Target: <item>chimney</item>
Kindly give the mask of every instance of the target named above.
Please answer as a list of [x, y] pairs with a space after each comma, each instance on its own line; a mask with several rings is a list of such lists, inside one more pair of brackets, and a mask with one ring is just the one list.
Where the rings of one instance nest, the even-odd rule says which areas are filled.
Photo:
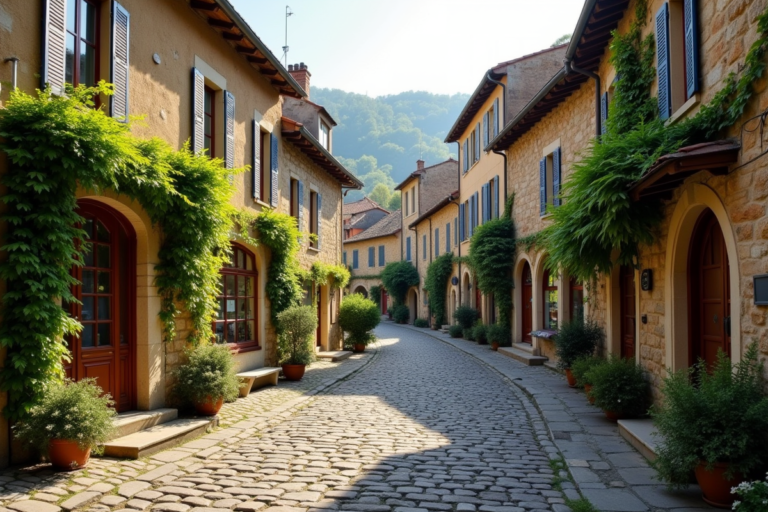
[[424, 161], [420, 159], [418, 160], [417, 161], [417, 170], [423, 170], [425, 166], [425, 161]]
[[307, 66], [302, 62], [301, 63], [289, 65], [288, 70], [291, 76], [297, 81], [299, 85], [303, 88], [307, 95], [306, 99], [310, 99], [310, 80], [311, 74], [308, 70]]

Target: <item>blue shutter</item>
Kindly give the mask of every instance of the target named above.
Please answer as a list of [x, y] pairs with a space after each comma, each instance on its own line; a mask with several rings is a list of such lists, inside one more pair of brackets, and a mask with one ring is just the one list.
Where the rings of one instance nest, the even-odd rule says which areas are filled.
[[469, 225], [468, 230], [468, 238], [472, 237], [474, 230], [474, 215], [475, 211], [474, 206], [475, 196], [474, 194], [470, 197], [468, 206], [470, 210], [468, 216]]
[[411, 261], [411, 237], [406, 238], [406, 259], [407, 261]]
[[480, 159], [481, 151], [481, 124], [479, 121], [476, 126], [475, 149], [475, 156], [474, 161], [478, 161]]
[[473, 234], [479, 223], [479, 203], [480, 201], [479, 192], [475, 192], [474, 211], [474, 217], [475, 223], [474, 222]]
[[699, 72], [698, 23], [697, 0], [684, 0], [685, 51], [686, 89], [688, 98], [692, 97], [699, 89]]
[[427, 238], [425, 234], [422, 237], [422, 258], [424, 261], [427, 257]]
[[458, 225], [458, 217], [454, 219], [454, 241], [453, 245], [455, 246], [458, 245], [458, 232], [459, 234]]
[[225, 166], [228, 170], [234, 168], [234, 154], [235, 122], [235, 97], [230, 91], [224, 91], [224, 107], [225, 117], [224, 121], [225, 133], [225, 141], [224, 156]]
[[252, 123], [252, 160], [251, 164], [252, 168], [252, 197], [255, 199], [260, 199], [262, 194], [261, 187], [261, 134], [260, 127], [257, 121], [254, 119]]
[[660, 119], [665, 120], [669, 118], [671, 114], [670, 64], [669, 59], [669, 28], [668, 3], [664, 3], [655, 16], [656, 30], [657, 72], [658, 95], [657, 99]]
[[369, 247], [368, 250], [368, 266], [370, 267], [374, 267], [375, 265], [375, 251], [374, 247]]
[[359, 266], [359, 254], [358, 250], [353, 250], [353, 269], [357, 269]]
[[299, 180], [297, 180], [296, 191], [297, 189], [297, 195], [296, 202], [297, 206], [298, 226], [299, 231], [303, 232], [304, 224], [303, 226], [304, 210], [304, 194], [303, 183]]
[[321, 247], [321, 241], [322, 213], [322, 197], [320, 193], [316, 193], [316, 215], [315, 217], [317, 225], [316, 226], [316, 233], [317, 237], [316, 248], [319, 250]]
[[465, 204], [461, 203], [459, 206], [458, 230], [458, 234], [460, 241], [465, 241]]
[[546, 185], [546, 157], [540, 160], [540, 215], [545, 215], [546, 211], [547, 200]]
[[205, 93], [204, 76], [197, 68], [192, 68], [192, 83], [193, 87], [192, 96], [192, 133], [191, 142], [192, 150], [195, 154], [204, 149], [204, 120], [205, 116], [204, 109], [204, 97]]
[[270, 177], [271, 201], [271, 207], [278, 207], [278, 188], [279, 168], [278, 163], [279, 153], [278, 140], [274, 133], [270, 133], [270, 166], [271, 170]]
[[469, 147], [468, 143], [469, 139], [464, 140], [463, 149], [463, 170], [465, 174], [468, 171], [469, 167], [469, 150], [468, 152]]
[[608, 92], [604, 92], [601, 98], [601, 134], [605, 134], [607, 130], [608, 108], [609, 107], [608, 100]]
[[499, 188], [500, 180], [498, 175], [494, 177], [495, 202], [494, 200], [494, 218], [500, 218], [500, 190]]
[[128, 122], [129, 104], [129, 37], [130, 15], [127, 10], [117, 2], [113, 0], [112, 5], [112, 18], [111, 73], [110, 80], [114, 87], [114, 92], [110, 99], [110, 115], [122, 122]]
[[483, 117], [482, 125], [483, 124], [482, 130], [483, 134], [483, 148], [487, 147], [489, 141], [489, 137], [488, 139], [490, 125], [489, 120], [489, 114], [490, 113], [486, 112]]
[[503, 118], [502, 114], [499, 109], [500, 109], [500, 105], [499, 98], [496, 98], [494, 102], [494, 109], [493, 132], [493, 136], [496, 137], [499, 131], [499, 123]]
[[434, 238], [434, 247], [435, 257], [439, 257], [440, 245], [439, 240], [440, 242], [439, 233], [439, 228], [435, 228]]
[[449, 221], [446, 225], [446, 240], [445, 244], [446, 248], [446, 252], [449, 252], [451, 248], [450, 246], [451, 236], [451, 224]]
[[379, 254], [378, 257], [379, 260], [377, 265], [381, 267], [385, 265], [385, 247], [384, 245], [380, 245], [378, 249]]
[[561, 174], [561, 148], [559, 147], [553, 152], [553, 205], [557, 207], [561, 204], [560, 194]]
[[342, 262], [343, 260], [343, 265], [346, 266], [347, 264], [347, 253], [345, 250], [343, 253]]
[[[45, 15], [43, 41], [43, 53], [42, 80], [41, 89], [44, 89], [46, 84], [50, 86], [52, 94], [60, 96], [64, 94], [66, 59], [66, 38], [69, 37], [66, 30], [67, 10], [66, 0], [45, 0]], [[26, 2], [32, 6], [33, 2]]]

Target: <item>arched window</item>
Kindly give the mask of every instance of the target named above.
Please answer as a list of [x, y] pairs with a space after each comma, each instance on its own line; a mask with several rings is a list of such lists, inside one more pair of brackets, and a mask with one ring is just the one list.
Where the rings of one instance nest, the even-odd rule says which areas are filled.
[[232, 260], [220, 270], [221, 278], [218, 314], [213, 326], [216, 343], [232, 345], [239, 350], [260, 348], [258, 337], [256, 312], [258, 307], [258, 277], [253, 254], [237, 244], [232, 244]]
[[583, 322], [584, 318], [584, 295], [583, 284], [578, 281], [574, 278], [570, 278], [570, 315], [571, 321], [578, 319]]
[[546, 330], [557, 330], [558, 326], [558, 290], [556, 282], [556, 276], [551, 274], [548, 270], [545, 270], [543, 278], [543, 328]]

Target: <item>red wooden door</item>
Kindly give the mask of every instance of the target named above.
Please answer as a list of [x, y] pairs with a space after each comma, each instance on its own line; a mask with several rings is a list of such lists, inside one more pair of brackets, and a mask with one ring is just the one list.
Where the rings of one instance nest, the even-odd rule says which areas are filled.
[[636, 314], [635, 305], [635, 272], [633, 267], [627, 266], [620, 266], [620, 291], [621, 343], [620, 354], [622, 358], [635, 358], [635, 353]]
[[381, 288], [381, 314], [383, 315], [387, 314], [387, 299], [388, 301], [387, 293], [385, 289]]
[[82, 227], [86, 232], [86, 242], [89, 248], [83, 266], [74, 268], [73, 275], [82, 283], [73, 289], [73, 293], [81, 304], [73, 304], [69, 311], [84, 325], [81, 333], [68, 339], [72, 361], [64, 364], [67, 376], [75, 380], [95, 378], [99, 386], [113, 397], [118, 412], [135, 409], [136, 404], [135, 355], [135, 234], [125, 219], [112, 209], [91, 201], [80, 201], [78, 212], [85, 220]]
[[728, 327], [730, 310], [729, 263], [722, 231], [716, 217], [708, 210], [698, 220], [691, 246], [689, 258], [689, 310], [691, 314], [689, 329], [691, 335], [690, 344], [690, 363], [692, 364], [702, 357], [710, 367], [715, 362], [718, 350], [722, 350], [730, 358], [730, 333]]
[[482, 293], [480, 289], [475, 284], [475, 307], [478, 313], [478, 318], [482, 318]]
[[524, 342], [532, 343], [532, 338], [530, 334], [533, 329], [533, 313], [532, 309], [533, 303], [533, 288], [532, 275], [530, 265], [526, 262], [523, 269], [522, 276], [522, 338]]

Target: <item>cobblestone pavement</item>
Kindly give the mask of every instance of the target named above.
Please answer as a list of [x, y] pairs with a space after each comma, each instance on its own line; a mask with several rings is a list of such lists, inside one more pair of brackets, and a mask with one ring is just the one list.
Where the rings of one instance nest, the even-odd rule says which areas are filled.
[[[402, 329], [429, 335], [471, 355], [503, 375], [531, 396], [541, 416], [546, 422], [553, 440], [563, 457], [573, 480], [581, 494], [600, 510], [622, 512], [664, 511], [687, 512], [701, 512], [716, 510], [702, 502], [699, 486], [692, 485], [689, 489], [672, 492], [654, 478], [655, 472], [638, 452], [621, 437], [616, 424], [607, 420], [601, 410], [589, 404], [583, 392], [568, 387], [564, 376], [543, 366], [528, 366], [478, 344], [460, 339], [452, 339], [447, 334], [401, 325]], [[565, 493], [575, 499], [577, 495], [575, 490], [565, 489]]]

